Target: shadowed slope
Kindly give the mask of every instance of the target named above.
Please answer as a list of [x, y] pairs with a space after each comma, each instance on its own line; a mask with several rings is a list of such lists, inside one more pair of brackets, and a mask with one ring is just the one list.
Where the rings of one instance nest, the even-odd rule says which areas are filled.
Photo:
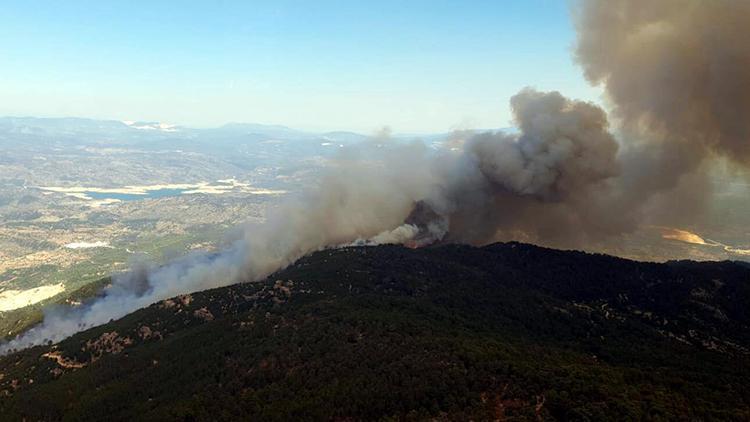
[[35, 347], [0, 359], [0, 413], [10, 418], [77, 419], [320, 419], [431, 418], [487, 420], [514, 416], [521, 419], [686, 418], [744, 419], [750, 417], [749, 330], [750, 269], [733, 263], [640, 263], [606, 256], [553, 250], [510, 242], [479, 248], [453, 245], [413, 250], [395, 246], [345, 248], [314, 253], [262, 282], [236, 285], [166, 300], [52, 346]]

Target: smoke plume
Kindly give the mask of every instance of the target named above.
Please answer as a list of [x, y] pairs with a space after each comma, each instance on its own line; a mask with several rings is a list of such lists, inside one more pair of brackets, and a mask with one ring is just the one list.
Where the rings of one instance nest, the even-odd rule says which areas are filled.
[[628, 165], [634, 168], [629, 173], [635, 190], [666, 190], [674, 188], [685, 175], [695, 172], [704, 161], [714, 155], [724, 156], [740, 165], [750, 165], [750, 42], [750, 2], [731, 0], [636, 0], [584, 0], [576, 11], [578, 36], [576, 56], [589, 82], [603, 86], [617, 118], [628, 137]]
[[750, 2], [727, 0], [641, 0], [583, 0], [575, 10], [578, 38], [575, 54], [590, 82], [603, 86], [620, 139], [614, 139], [606, 112], [595, 104], [567, 99], [558, 92], [539, 92], [526, 87], [510, 100], [518, 132], [457, 133], [443, 148], [431, 148], [420, 142], [396, 142], [384, 134], [360, 145], [341, 149], [313, 190], [286, 203], [261, 225], [246, 226], [232, 233], [228, 247], [219, 253], [193, 253], [162, 266], [140, 264], [127, 274], [118, 276], [101, 298], [74, 309], [49, 311], [43, 323], [0, 348], [0, 352], [64, 338], [74, 333], [124, 315], [136, 309], [179, 294], [246, 281], [259, 280], [312, 251], [336, 245], [398, 243], [416, 247], [438, 242], [486, 243], [492, 241], [514, 239], [565, 247], [585, 245], [592, 248], [665, 214], [695, 219], [709, 192], [701, 167], [713, 156], [724, 156], [738, 165], [750, 164], [750, 35]]

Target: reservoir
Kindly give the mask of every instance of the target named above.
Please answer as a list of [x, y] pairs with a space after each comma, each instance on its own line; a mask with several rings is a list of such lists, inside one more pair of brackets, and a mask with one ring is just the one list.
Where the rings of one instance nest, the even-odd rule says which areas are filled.
[[164, 189], [147, 190], [142, 194], [112, 192], [90, 191], [83, 191], [82, 193], [91, 198], [96, 200], [115, 199], [123, 201], [143, 200], [144, 199], [159, 198], [173, 196], [178, 196], [189, 189], [164, 188]]

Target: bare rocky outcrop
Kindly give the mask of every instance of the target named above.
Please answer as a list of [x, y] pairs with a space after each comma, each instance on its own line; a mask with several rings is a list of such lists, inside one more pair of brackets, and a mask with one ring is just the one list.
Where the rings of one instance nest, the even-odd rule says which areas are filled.
[[276, 280], [273, 288], [278, 292], [288, 297], [292, 295], [292, 287], [294, 286], [294, 282], [290, 280], [286, 281]]
[[161, 332], [157, 330], [152, 330], [148, 325], [144, 325], [138, 328], [138, 335], [141, 340], [147, 340], [153, 338], [163, 339]]
[[206, 307], [202, 307], [202, 308], [196, 310], [193, 314], [196, 318], [202, 319], [204, 321], [210, 321], [214, 320], [214, 315]]
[[133, 343], [132, 339], [128, 337], [120, 337], [116, 331], [112, 331], [103, 334], [96, 339], [87, 341], [84, 350], [91, 352], [91, 361], [92, 363], [107, 354], [119, 354], [127, 347], [132, 345]]
[[[61, 367], [67, 369], [76, 369], [83, 368], [87, 364], [78, 362], [76, 360], [67, 358], [63, 356], [61, 352], [57, 351], [51, 351], [53, 352], [43, 353], [42, 357], [53, 360]], [[54, 369], [59, 369], [58, 367]]]
[[158, 306], [163, 309], [170, 309], [175, 308], [180, 309], [183, 307], [189, 306], [193, 299], [192, 295], [188, 294], [184, 294], [186, 295], [181, 295], [171, 299], [166, 299]]

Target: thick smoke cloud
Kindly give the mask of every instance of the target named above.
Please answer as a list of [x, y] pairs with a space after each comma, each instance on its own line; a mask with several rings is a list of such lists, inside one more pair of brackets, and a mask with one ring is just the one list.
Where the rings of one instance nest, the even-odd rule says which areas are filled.
[[569, 243], [588, 241], [604, 236], [610, 231], [610, 224], [603, 221], [612, 217], [596, 214], [610, 201], [607, 192], [613, 179], [620, 175], [617, 160], [618, 144], [609, 132], [606, 115], [602, 109], [590, 103], [569, 100], [556, 92], [542, 93], [527, 88], [510, 100], [520, 134], [484, 133], [470, 137], [465, 143], [461, 165], [454, 171], [460, 175], [447, 178], [454, 182], [449, 202], [452, 206], [450, 240], [471, 243], [483, 243], [493, 240], [523, 237], [528, 240], [545, 239], [552, 242], [565, 240]]
[[639, 183], [655, 189], [668, 189], [674, 187], [682, 175], [692, 172], [706, 159], [715, 154], [725, 156], [739, 164], [750, 165], [750, 21], [750, 2], [742, 0], [605, 0], [584, 0], [577, 11], [578, 40], [576, 54], [588, 80], [604, 87], [615, 116], [622, 121], [623, 128], [631, 133], [635, 159], [642, 161]]
[[558, 93], [524, 89], [510, 100], [519, 132], [458, 133], [442, 148], [431, 148], [420, 142], [403, 143], [390, 140], [387, 133], [364, 144], [344, 149], [313, 190], [274, 211], [266, 223], [236, 229], [223, 252], [191, 254], [159, 267], [141, 263], [126, 275], [119, 276], [101, 298], [75, 309], [50, 311], [42, 324], [0, 348], [0, 352], [60, 339], [168, 297], [233, 283], [261, 279], [311, 251], [338, 245], [396, 243], [417, 247], [437, 242], [460, 242], [476, 244], [513, 239], [564, 247], [582, 246], [595, 247], [667, 214], [672, 218], [694, 218], [708, 197], [707, 180], [701, 169], [713, 156], [723, 156], [738, 165], [750, 164], [750, 31], [750, 2], [735, 0], [583, 0], [575, 11], [578, 34], [576, 56], [589, 80], [604, 87], [618, 130], [619, 142], [611, 134], [607, 114], [596, 105], [567, 99]]

